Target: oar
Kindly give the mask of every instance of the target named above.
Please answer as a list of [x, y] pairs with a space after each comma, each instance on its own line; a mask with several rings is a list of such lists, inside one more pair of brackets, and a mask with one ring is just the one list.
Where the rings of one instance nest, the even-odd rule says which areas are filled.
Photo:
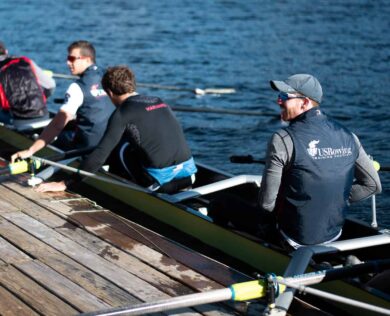
[[[389, 260], [378, 261], [380, 260], [356, 267], [350, 267], [328, 270], [319, 271], [287, 278], [277, 277], [273, 274], [268, 274], [267, 277], [257, 280], [233, 284], [229, 287], [210, 291], [174, 297], [153, 302], [143, 303], [105, 309], [99, 311], [87, 312], [79, 315], [85, 316], [122, 315], [141, 315], [159, 312], [164, 312], [180, 308], [184, 308], [230, 300], [235, 301], [247, 301], [260, 298], [266, 298], [268, 304], [272, 309], [274, 298], [286, 290], [286, 286], [302, 288], [307, 284], [316, 284], [321, 282], [340, 278], [344, 275], [348, 276], [361, 274], [362, 272], [381, 271], [389, 267]], [[335, 295], [329, 295], [331, 299], [362, 308], [380, 313], [389, 312], [387, 309], [349, 299]], [[330, 294], [325, 292], [317, 290], [314, 294], [321, 295], [325, 295]], [[304, 290], [309, 292], [310, 288], [304, 287]]]
[[203, 89], [197, 88], [193, 89], [189, 88], [184, 88], [176, 86], [169, 86], [156, 84], [142, 83], [137, 83], [137, 86], [142, 87], [156, 89], [170, 90], [183, 91], [188, 91], [194, 93], [198, 95], [213, 94], [231, 94], [236, 92], [236, 90], [232, 88], [209, 88]]
[[[206, 113], [208, 113], [238, 115], [243, 116], [241, 115], [254, 116], [267, 116], [276, 117], [279, 115], [276, 113], [265, 112], [257, 111], [249, 111], [235, 110], [220, 108], [215, 108], [197, 107], [195, 108], [187, 106], [171, 106], [172, 110], [182, 112]], [[54, 103], [61, 104], [65, 103], [63, 98], [54, 98]]]
[[269, 116], [276, 117], [280, 114], [276, 113], [267, 112], [259, 111], [250, 111], [238, 110], [222, 108], [217, 108], [197, 107], [195, 108], [187, 106], [171, 106], [171, 107], [174, 111], [191, 112], [209, 113], [222, 114], [240, 115], [255, 116]]
[[[254, 111], [238, 110], [222, 108], [195, 107], [185, 106], [177, 105], [179, 106], [171, 106], [172, 110], [180, 112], [206, 113], [223, 114], [231, 115], [248, 116], [274, 117], [277, 118], [279, 117], [279, 113], [274, 112]], [[332, 116], [335, 118], [343, 120], [347, 120], [351, 119], [350, 117], [342, 116]], [[54, 103], [62, 104], [65, 100], [62, 98], [55, 98]]]
[[[41, 161], [37, 159], [27, 159], [23, 160], [20, 160], [13, 163], [8, 164], [6, 167], [0, 168], [0, 175], [10, 175], [8, 174], [14, 175], [22, 173], [29, 172], [33, 173], [42, 166]], [[95, 147], [86, 147], [88, 148], [76, 149], [54, 155], [46, 158], [51, 161], [67, 160], [68, 159], [84, 155], [90, 153]]]
[[[183, 91], [188, 91], [194, 93], [198, 95], [213, 94], [231, 94], [236, 92], [236, 90], [232, 88], [209, 88], [203, 89], [197, 88], [193, 89], [189, 88], [184, 88], [176, 86], [169, 86], [156, 84], [142, 83], [137, 83], [137, 86], [142, 87], [156, 89], [170, 90]], [[79, 78], [78, 76], [55, 73], [49, 70], [44, 70], [45, 73], [50, 76], [54, 78], [57, 78], [74, 80]]]
[[[58, 161], [62, 165], [68, 165], [82, 156], [88, 154], [96, 147], [92, 146], [86, 148], [80, 149], [76, 149], [61, 153], [48, 158], [49, 160], [54, 161]], [[29, 186], [35, 186], [46, 180], [51, 177], [62, 168], [55, 166], [48, 166], [47, 168], [41, 171], [34, 176], [32, 176], [28, 181]]]
[[23, 160], [12, 163], [11, 163], [6, 167], [0, 169], [0, 175], [14, 175], [29, 172], [34, 175], [35, 171], [35, 170], [39, 169], [42, 165], [40, 161], [36, 161], [32, 159], [27, 159], [29, 160]]
[[74, 75], [69, 75], [57, 73], [53, 73], [52, 71], [48, 70], [44, 70], [44, 73], [51, 77], [56, 78], [66, 79], [73, 80], [79, 79], [79, 77]]

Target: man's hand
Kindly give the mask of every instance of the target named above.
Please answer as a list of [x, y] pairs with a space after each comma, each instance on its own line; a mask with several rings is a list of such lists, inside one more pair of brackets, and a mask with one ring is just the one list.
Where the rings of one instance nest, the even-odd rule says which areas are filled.
[[18, 158], [23, 159], [25, 159], [30, 157], [34, 154], [29, 150], [31, 149], [26, 149], [28, 150], [25, 150], [17, 152], [11, 156], [11, 163], [14, 163]]
[[64, 181], [59, 181], [61, 182], [51, 182], [43, 183], [36, 187], [34, 190], [38, 192], [54, 192], [65, 191], [67, 187]]

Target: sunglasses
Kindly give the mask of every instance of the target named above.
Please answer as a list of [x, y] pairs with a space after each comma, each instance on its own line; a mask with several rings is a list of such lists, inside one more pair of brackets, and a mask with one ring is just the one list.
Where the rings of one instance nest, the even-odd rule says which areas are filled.
[[71, 62], [72, 63], [79, 59], [83, 59], [88, 57], [84, 56], [76, 56], [68, 55], [67, 57], [67, 61]]
[[303, 96], [289, 96], [288, 93], [282, 92], [280, 92], [278, 96], [278, 100], [279, 99], [283, 102], [284, 102], [290, 99], [301, 98], [303, 99], [307, 97]]

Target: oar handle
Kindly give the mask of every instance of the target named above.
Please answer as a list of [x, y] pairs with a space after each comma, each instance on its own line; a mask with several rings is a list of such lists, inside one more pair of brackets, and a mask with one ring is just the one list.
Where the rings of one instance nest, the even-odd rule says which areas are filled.
[[[27, 160], [22, 160], [11, 163], [7, 166], [3, 168], [0, 168], [0, 175], [10, 175], [8, 174], [14, 175], [23, 173], [28, 172], [34, 173], [36, 169], [40, 168], [42, 164], [39, 159], [25, 159]], [[88, 154], [93, 151], [95, 147], [86, 147], [88, 148], [76, 149], [72, 150], [62, 153], [54, 155], [47, 158], [51, 161], [57, 161], [71, 158]]]
[[31, 159], [27, 159], [29, 160], [22, 160], [11, 163], [0, 171], [0, 175], [11, 174], [11, 175], [15, 175], [27, 172], [33, 173], [42, 166], [41, 162]]

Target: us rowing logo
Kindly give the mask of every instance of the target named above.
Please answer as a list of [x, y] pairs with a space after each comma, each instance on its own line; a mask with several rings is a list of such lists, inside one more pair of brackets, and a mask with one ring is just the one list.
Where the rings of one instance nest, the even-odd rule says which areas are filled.
[[317, 145], [321, 142], [318, 140], [313, 140], [308, 143], [307, 153], [315, 160], [320, 159], [330, 159], [335, 158], [346, 157], [352, 155], [352, 148], [350, 147], [342, 147], [338, 148], [326, 147], [322, 147], [317, 148]]
[[315, 157], [317, 154], [318, 148], [317, 150], [316, 146], [319, 142], [319, 140], [311, 140], [313, 141], [309, 142], [307, 150], [310, 156]]

